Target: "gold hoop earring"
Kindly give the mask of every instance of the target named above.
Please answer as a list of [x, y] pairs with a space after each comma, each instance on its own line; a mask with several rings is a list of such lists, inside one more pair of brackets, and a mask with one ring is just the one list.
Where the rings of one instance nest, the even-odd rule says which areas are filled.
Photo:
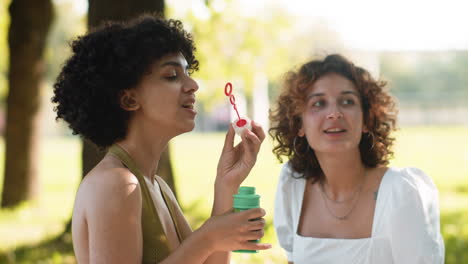
[[293, 149], [295, 153], [299, 155], [299, 153], [296, 148], [296, 143], [298, 136], [296, 136], [293, 141]]
[[304, 154], [299, 152], [296, 147], [297, 141], [297, 140], [299, 137], [300, 136], [296, 136], [293, 141], [293, 149], [296, 154], [301, 157], [305, 156], [304, 155]]
[[372, 144], [370, 148], [371, 151], [374, 147], [375, 145], [375, 137], [373, 133], [371, 132], [366, 133], [372, 138], [371, 140]]

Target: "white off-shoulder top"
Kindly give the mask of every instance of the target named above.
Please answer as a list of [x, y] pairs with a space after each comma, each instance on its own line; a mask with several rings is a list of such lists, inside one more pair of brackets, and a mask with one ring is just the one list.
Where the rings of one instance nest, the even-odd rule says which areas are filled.
[[380, 183], [372, 227], [372, 234], [370, 238], [352, 239], [318, 238], [300, 236], [297, 232], [303, 197], [306, 182], [304, 178], [296, 179], [301, 175], [293, 171], [287, 162], [281, 171], [275, 199], [274, 224], [280, 245], [286, 252], [288, 261], [298, 264], [314, 264], [318, 263], [335, 264], [341, 263], [360, 264], [388, 264], [392, 263], [403, 264], [418, 264], [423, 263], [440, 264], [444, 263], [444, 243], [440, 231], [438, 191], [431, 179], [421, 170], [414, 168], [389, 168], [385, 173]]

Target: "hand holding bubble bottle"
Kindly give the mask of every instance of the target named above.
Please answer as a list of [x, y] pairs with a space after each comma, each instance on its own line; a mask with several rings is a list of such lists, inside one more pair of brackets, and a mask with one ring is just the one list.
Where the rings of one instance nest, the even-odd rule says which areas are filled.
[[[260, 196], [254, 192], [256, 191], [255, 187], [242, 186], [238, 189], [238, 193], [233, 195], [233, 207], [235, 212], [238, 212], [254, 208], [260, 208]], [[258, 253], [258, 250], [251, 250], [239, 249], [232, 252], [245, 253]], [[260, 243], [260, 240], [251, 240], [250, 242]], [[255, 221], [259, 219], [252, 219], [249, 221]]]

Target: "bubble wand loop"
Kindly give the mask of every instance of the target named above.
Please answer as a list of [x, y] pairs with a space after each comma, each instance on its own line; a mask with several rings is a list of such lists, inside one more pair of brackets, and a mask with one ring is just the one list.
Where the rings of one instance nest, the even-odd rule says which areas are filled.
[[233, 88], [231, 83], [229, 81], [225, 86], [224, 93], [225, 91], [225, 95], [229, 97], [229, 100], [235, 111], [238, 117], [237, 126], [239, 127], [243, 127], [247, 122], [246, 120], [242, 119], [241, 118], [237, 109], [235, 102], [235, 98], [233, 94], [232, 93]]

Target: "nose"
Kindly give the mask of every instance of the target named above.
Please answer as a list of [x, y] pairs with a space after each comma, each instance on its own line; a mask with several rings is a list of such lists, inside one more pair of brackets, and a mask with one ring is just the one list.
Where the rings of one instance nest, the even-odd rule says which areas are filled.
[[184, 85], [184, 91], [187, 92], [195, 93], [199, 88], [198, 84], [194, 79], [189, 76], [188, 76], [186, 81]]
[[343, 118], [343, 114], [342, 113], [338, 108], [338, 107], [335, 106], [330, 109], [330, 113], [325, 117], [328, 119], [339, 119]]
[[327, 119], [340, 119], [344, 116], [343, 115], [342, 113], [338, 111], [335, 111], [333, 112], [328, 115], [327, 114]]

